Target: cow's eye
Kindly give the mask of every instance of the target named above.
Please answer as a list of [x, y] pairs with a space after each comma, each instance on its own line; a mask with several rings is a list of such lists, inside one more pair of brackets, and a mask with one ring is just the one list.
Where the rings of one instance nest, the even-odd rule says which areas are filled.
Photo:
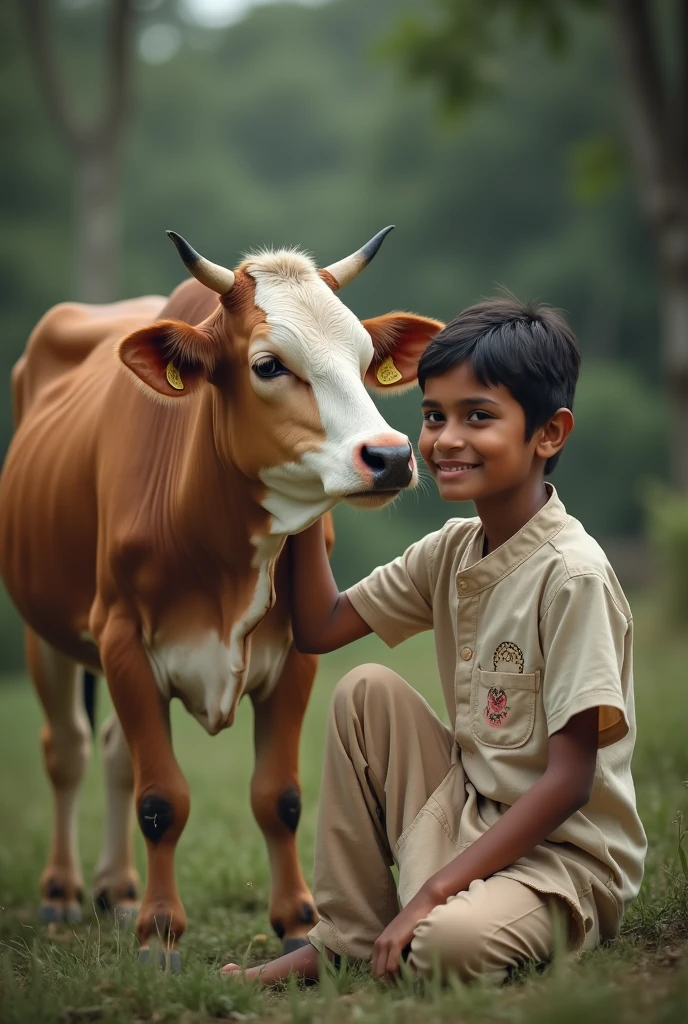
[[289, 373], [288, 369], [275, 357], [265, 357], [255, 362], [252, 367], [253, 370], [257, 376], [263, 379], [269, 379], [280, 375], [284, 375]]

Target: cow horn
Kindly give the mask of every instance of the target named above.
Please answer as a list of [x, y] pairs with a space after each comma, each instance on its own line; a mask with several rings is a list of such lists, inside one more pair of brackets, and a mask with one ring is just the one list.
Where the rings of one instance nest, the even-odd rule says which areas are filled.
[[210, 262], [193, 249], [185, 239], [175, 231], [167, 230], [167, 234], [175, 245], [183, 262], [191, 274], [201, 283], [210, 289], [221, 295], [228, 293], [233, 287], [235, 280], [235, 275], [233, 271], [216, 264]]
[[389, 225], [375, 235], [359, 250], [325, 269], [336, 281], [339, 287], [343, 287], [354, 279], [368, 264], [374, 257], [388, 233], [393, 229], [395, 225]]

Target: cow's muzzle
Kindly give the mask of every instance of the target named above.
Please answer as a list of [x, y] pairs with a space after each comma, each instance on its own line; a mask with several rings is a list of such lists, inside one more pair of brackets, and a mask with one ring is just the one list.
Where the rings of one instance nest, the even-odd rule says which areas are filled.
[[374, 491], [397, 491], [407, 487], [413, 478], [412, 451], [411, 445], [407, 444], [399, 446], [383, 446], [363, 445], [360, 450], [361, 458], [366, 467], [372, 472], [372, 483]]

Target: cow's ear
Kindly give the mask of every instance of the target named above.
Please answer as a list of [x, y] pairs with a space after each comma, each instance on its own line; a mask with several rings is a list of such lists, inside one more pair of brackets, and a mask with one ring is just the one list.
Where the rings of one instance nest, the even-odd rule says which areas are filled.
[[120, 342], [118, 353], [121, 361], [139, 380], [159, 394], [176, 400], [192, 393], [211, 376], [217, 365], [219, 354], [219, 347], [213, 333], [175, 320], [162, 320], [134, 332]]
[[445, 326], [442, 322], [408, 313], [394, 312], [361, 322], [370, 335], [374, 346], [374, 356], [364, 378], [366, 386], [378, 394], [398, 394], [416, 384], [418, 362], [431, 339]]

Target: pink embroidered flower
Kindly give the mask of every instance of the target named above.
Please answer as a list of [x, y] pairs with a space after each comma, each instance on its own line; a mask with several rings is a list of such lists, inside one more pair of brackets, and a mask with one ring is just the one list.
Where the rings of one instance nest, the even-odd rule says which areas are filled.
[[487, 704], [484, 710], [484, 715], [488, 724], [492, 727], [500, 727], [507, 716], [509, 709], [507, 702], [507, 697], [503, 688], [499, 687], [491, 687], [488, 692], [487, 700]]

